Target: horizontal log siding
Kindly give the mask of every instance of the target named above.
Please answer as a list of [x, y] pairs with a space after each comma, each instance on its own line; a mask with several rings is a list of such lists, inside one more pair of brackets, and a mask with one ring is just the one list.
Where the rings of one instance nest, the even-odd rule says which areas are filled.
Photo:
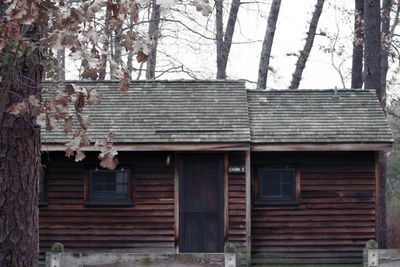
[[51, 152], [49, 156], [44, 155], [49, 161], [47, 173], [47, 192], [48, 206], [40, 207], [40, 249], [41, 253], [48, 251], [54, 242], [60, 242], [64, 244], [66, 251], [88, 252], [92, 251], [101, 252], [174, 252], [175, 243], [174, 236], [174, 162], [166, 166], [166, 159], [167, 153], [136, 153], [121, 152], [118, 156], [120, 165], [133, 170], [133, 180], [135, 184], [135, 205], [130, 207], [84, 207], [84, 176], [88, 165], [98, 166], [97, 153], [87, 153], [87, 159], [79, 164], [65, 158], [63, 153]]
[[262, 206], [252, 205], [252, 248], [253, 258], [317, 258], [324, 259], [333, 258], [339, 260], [349, 259], [349, 261], [362, 260], [362, 248], [368, 240], [375, 237], [375, 205], [374, 152], [277, 152], [273, 153], [255, 152], [252, 156], [252, 179], [253, 185], [257, 168], [270, 167], [291, 167], [300, 169], [300, 185], [301, 193], [299, 205], [285, 206]]
[[[242, 265], [246, 265], [248, 253], [247, 255], [246, 232], [246, 173], [228, 173], [228, 211], [229, 215], [228, 222], [228, 242], [235, 244], [237, 251], [241, 253], [241, 261]], [[228, 155], [228, 166], [241, 166], [245, 167], [246, 153], [244, 152], [230, 152]]]

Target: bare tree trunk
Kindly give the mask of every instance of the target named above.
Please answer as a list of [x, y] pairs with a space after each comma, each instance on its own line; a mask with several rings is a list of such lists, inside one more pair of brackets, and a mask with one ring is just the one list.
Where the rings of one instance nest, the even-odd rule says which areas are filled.
[[363, 51], [364, 33], [363, 29], [364, 25], [363, 26], [364, 10], [364, 0], [355, 0], [355, 13], [354, 32], [355, 36], [354, 37], [353, 47], [352, 66], [352, 73], [351, 88], [362, 88], [363, 80]]
[[[133, 51], [131, 50], [128, 51], [127, 61], [127, 65], [129, 73], [129, 78], [132, 79], [133, 63]], [[134, 23], [133, 17], [131, 14], [129, 28], [130, 33], [134, 32], [133, 31], [133, 27]]]
[[232, 0], [229, 16], [224, 35], [223, 28], [223, 0], [215, 0], [216, 4], [216, 31], [217, 53], [217, 79], [226, 79], [227, 76], [226, 73], [227, 64], [232, 43], [233, 36], [238, 13], [240, 4], [240, 0]]
[[155, 78], [156, 60], [157, 52], [157, 48], [159, 35], [160, 13], [160, 5], [156, 4], [156, 0], [152, 0], [152, 9], [151, 20], [149, 26], [149, 34], [152, 38], [154, 42], [154, 46], [151, 52], [150, 53], [147, 63], [146, 72], [146, 79], [150, 80], [154, 80]]
[[259, 66], [258, 77], [257, 88], [262, 89], [266, 89], [267, 78], [272, 46], [278, 18], [281, 4], [281, 0], [274, 0], [271, 7], [268, 19], [267, 27], [265, 35], [263, 42]]
[[[385, 88], [381, 88], [381, 53], [382, 49], [381, 42], [381, 26], [380, 5], [380, 1], [372, 0], [364, 0], [364, 11], [365, 25], [364, 38], [365, 42], [364, 59], [365, 89], [375, 89], [379, 100], [383, 110], [385, 110], [386, 103], [385, 94]], [[377, 222], [377, 241], [380, 248], [386, 248], [386, 154], [382, 150], [379, 154], [379, 173], [378, 196], [377, 203], [378, 201]]]
[[[103, 44], [103, 51], [101, 56], [102, 58], [103, 65], [101, 69], [100, 70], [98, 80], [105, 80], [106, 73], [107, 57], [108, 50], [109, 50], [110, 42], [112, 38], [112, 31], [109, 29], [107, 29], [106, 32], [106, 37]], [[111, 17], [111, 11], [107, 9], [105, 17], [105, 22], [104, 20], [105, 25], [108, 25]], [[112, 0], [108, 0], [110, 1]]]
[[65, 73], [65, 49], [60, 49], [58, 50], [57, 51], [58, 69], [58, 77], [59, 81], [65, 81], [66, 78]]
[[[122, 33], [123, 31], [122, 26], [119, 26], [114, 32], [114, 38], [113, 42], [114, 46], [114, 58], [118, 65], [118, 68], [119, 70], [122, 65], [122, 48], [120, 42], [121, 44], [122, 37]], [[114, 79], [113, 75], [111, 73], [111, 79]]]
[[[391, 9], [393, 5], [393, 0], [383, 0], [382, 5], [382, 20], [381, 18], [382, 25], [381, 30], [382, 28], [382, 37], [383, 43], [382, 41], [381, 62], [381, 87], [386, 93], [386, 84], [387, 74], [389, 67], [388, 60], [391, 43], [391, 39], [393, 35], [395, 28], [398, 23], [399, 9], [397, 9], [394, 22], [391, 28], [390, 25], [390, 15]], [[400, 0], [397, 4], [399, 8]]]
[[[25, 56], [24, 62], [12, 72], [9, 79], [3, 79], [0, 83], [0, 94], [5, 101], [5, 106], [0, 108], [0, 266], [10, 267], [19, 266], [37, 266], [39, 249], [38, 216], [38, 180], [40, 164], [40, 128], [36, 123], [29, 111], [24, 114], [14, 115], [4, 111], [4, 107], [9, 107], [22, 99], [27, 100], [31, 94], [39, 97], [41, 87], [42, 71], [40, 54], [37, 52], [30, 56]], [[40, 29], [36, 26], [31, 26], [25, 36], [34, 42], [38, 42], [40, 38]], [[0, 73], [1, 77], [7, 77], [7, 73]], [[0, 9], [2, 8], [4, 3], [0, 3]]]
[[365, 89], [375, 89], [382, 106], [382, 108], [385, 108], [384, 101], [385, 94], [384, 89], [380, 87], [381, 77], [381, 32], [380, 28], [381, 24], [380, 7], [379, 1], [371, 0], [364, 0], [365, 24], [364, 41], [365, 39], [364, 62], [365, 84]]
[[291, 84], [289, 88], [292, 89], [298, 89], [300, 82], [302, 78], [302, 73], [305, 67], [308, 58], [312, 48], [314, 39], [316, 32], [319, 19], [323, 9], [324, 0], [317, 0], [317, 3], [315, 7], [308, 31], [305, 45], [303, 49], [300, 53], [298, 60], [296, 64], [296, 68], [292, 78]]

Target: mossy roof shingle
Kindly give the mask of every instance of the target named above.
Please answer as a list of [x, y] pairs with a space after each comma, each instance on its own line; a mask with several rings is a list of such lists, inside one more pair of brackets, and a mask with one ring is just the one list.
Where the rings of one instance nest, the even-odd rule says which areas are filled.
[[311, 90], [247, 90], [251, 135], [251, 143], [348, 143], [393, 142], [392, 136], [385, 117], [377, 98], [374, 90], [336, 90]]
[[[393, 142], [392, 136], [385, 117], [373, 90], [336, 90], [337, 98], [333, 90], [246, 90], [244, 81], [144, 81], [132, 82], [128, 92], [120, 92], [117, 82], [73, 82], [76, 86], [90, 89], [94, 88], [103, 95], [102, 102], [98, 105], [85, 108], [85, 113], [91, 117], [91, 125], [87, 131], [93, 141], [101, 139], [111, 130], [116, 134], [114, 141], [118, 143], [229, 143], [229, 142], [278, 144], [291, 143], [362, 143]], [[42, 129], [42, 143], [64, 143], [72, 137], [59, 130], [51, 132]]]
[[[98, 92], [103, 94], [103, 99], [99, 105], [89, 107], [84, 110], [91, 118], [91, 124], [87, 132], [93, 140], [102, 139], [111, 129], [115, 134], [114, 142], [123, 143], [196, 143], [227, 142], [250, 142], [248, 110], [244, 82], [240, 81], [148, 81], [146, 82], [132, 82], [128, 92], [120, 92], [118, 82], [73, 82], [74, 85], [89, 89], [95, 88]], [[46, 143], [64, 143], [67, 137], [61, 130], [50, 132], [42, 131], [42, 141]]]

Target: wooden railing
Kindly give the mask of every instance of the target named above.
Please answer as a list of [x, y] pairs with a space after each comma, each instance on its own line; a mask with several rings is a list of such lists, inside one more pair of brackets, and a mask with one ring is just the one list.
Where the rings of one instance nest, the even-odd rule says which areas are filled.
[[377, 244], [375, 240], [371, 240], [367, 242], [367, 243], [365, 248], [363, 252], [363, 267], [400, 267], [400, 249], [379, 249]]

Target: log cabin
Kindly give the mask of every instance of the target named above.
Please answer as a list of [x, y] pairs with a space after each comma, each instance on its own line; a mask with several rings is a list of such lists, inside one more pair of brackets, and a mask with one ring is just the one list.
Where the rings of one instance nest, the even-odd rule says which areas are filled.
[[114, 145], [118, 151], [118, 167], [114, 170], [103, 169], [99, 166], [98, 153], [93, 147], [85, 147], [86, 158], [78, 163], [65, 157], [65, 142], [72, 137], [59, 130], [49, 132], [42, 130], [42, 161], [44, 166], [39, 185], [40, 227], [40, 249], [42, 257], [54, 242], [61, 242], [68, 252], [204, 253], [223, 252], [226, 244], [233, 244], [241, 257], [243, 265], [297, 260], [312, 262], [361, 262], [363, 245], [377, 235], [378, 163], [378, 152], [391, 149], [393, 138], [374, 91], [364, 90], [246, 90], [244, 81], [145, 81], [131, 82], [129, 92], [120, 92], [116, 82], [73, 82], [75, 86], [96, 90], [104, 95], [101, 104], [87, 108], [85, 112], [92, 118], [88, 133], [93, 142], [102, 139], [110, 131], [115, 132]]

